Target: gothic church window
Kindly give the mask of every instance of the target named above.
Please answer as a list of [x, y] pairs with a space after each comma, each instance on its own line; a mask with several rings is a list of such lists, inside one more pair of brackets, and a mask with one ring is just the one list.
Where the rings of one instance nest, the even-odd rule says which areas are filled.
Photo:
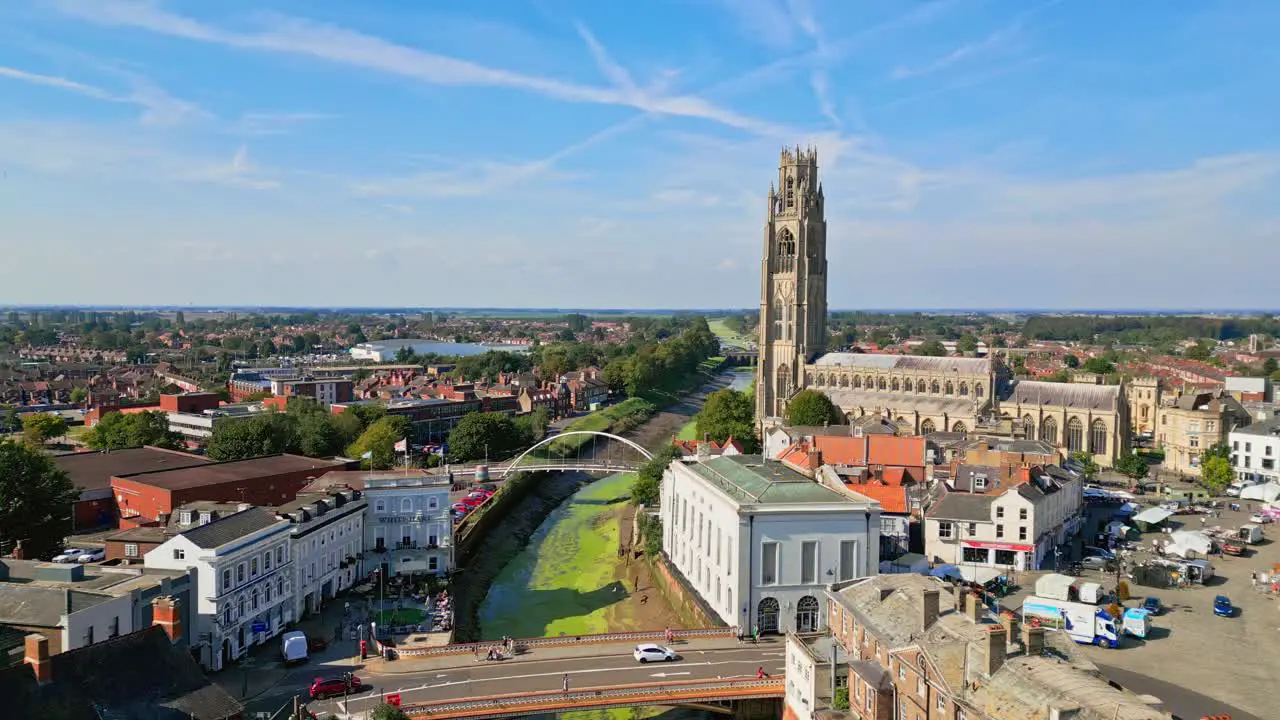
[[1078, 417], [1073, 417], [1067, 422], [1066, 435], [1066, 444], [1068, 452], [1077, 452], [1084, 449], [1083, 425]]
[[891, 390], [896, 392], [900, 390], [900, 383], [897, 378], [893, 378], [891, 382]]
[[784, 364], [778, 368], [776, 385], [777, 393], [777, 397], [780, 404], [788, 398], [790, 394], [790, 376], [788, 366]]
[[931, 419], [926, 419], [921, 422], [920, 430], [921, 434], [930, 434], [936, 432], [936, 427], [934, 423]]
[[916, 392], [922, 394], [926, 392], [926, 384], [924, 380], [919, 380], [916, 385]]
[[876, 386], [878, 390], [884, 390], [886, 387], [886, 383], [884, 377], [879, 377], [876, 382]]
[[853, 379], [853, 388], [861, 388], [863, 384], [861, 376], [855, 376]]
[[806, 373], [805, 378], [805, 382], [806, 386], [814, 386], [813, 379], [813, 375], [810, 373]]
[[967, 397], [969, 393], [969, 389], [967, 383], [961, 382], [959, 385], [959, 395], [963, 397]]
[[978, 398], [982, 398], [984, 395], [984, 389], [981, 384], [977, 384], [974, 389], [975, 391], [975, 396]]
[[952, 382], [948, 381], [945, 386], [945, 394], [950, 395], [954, 395], [954, 386]]
[[1095, 419], [1091, 425], [1090, 431], [1089, 450], [1093, 455], [1105, 455], [1107, 451], [1107, 429], [1105, 423], [1100, 419]]
[[825, 386], [826, 382], [825, 375], [819, 374], [816, 379], [816, 385], [819, 387]]
[[1042, 423], [1040, 435], [1041, 440], [1051, 445], [1057, 445], [1058, 435], [1058, 429], [1056, 419], [1052, 417], [1047, 417]]
[[848, 376], [842, 375], [839, 382], [840, 387], [844, 388], [848, 387], [849, 380]]
[[931, 382], [930, 389], [931, 394], [938, 394], [940, 391], [940, 387], [939, 382], [935, 380]]
[[1026, 433], [1025, 440], [1035, 440], [1035, 421], [1030, 415], [1026, 415], [1023, 419], [1024, 432]]
[[952, 432], [962, 434], [967, 432], [966, 425], [962, 422], [957, 422], [953, 425]]
[[794, 178], [788, 177], [785, 183], [785, 206], [792, 209], [795, 205]]

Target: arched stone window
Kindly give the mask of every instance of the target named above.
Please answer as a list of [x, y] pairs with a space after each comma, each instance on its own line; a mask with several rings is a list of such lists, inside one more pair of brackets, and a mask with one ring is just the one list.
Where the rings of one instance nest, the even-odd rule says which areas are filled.
[[886, 387], [886, 383], [884, 377], [879, 377], [876, 381], [876, 386], [878, 390], [884, 390]]
[[778, 623], [779, 617], [779, 606], [778, 601], [774, 598], [763, 598], [758, 605], [757, 626], [762, 633], [768, 632], [777, 633], [779, 629]]
[[1078, 417], [1073, 416], [1067, 423], [1065, 436], [1067, 452], [1077, 452], [1084, 449], [1084, 433], [1083, 424]]
[[1108, 431], [1106, 425], [1102, 419], [1096, 419], [1091, 423], [1089, 441], [1089, 452], [1094, 455], [1106, 455], [1107, 451], [1107, 441]]
[[926, 384], [924, 380], [919, 380], [916, 385], [916, 392], [922, 394], [926, 392]]
[[893, 378], [891, 381], [890, 389], [895, 392], [900, 390], [900, 383], [898, 378]]
[[849, 377], [846, 375], [841, 375], [840, 377], [839, 384], [841, 388], [847, 388], [849, 385]]
[[1026, 440], [1034, 440], [1036, 435], [1036, 423], [1030, 414], [1023, 417], [1023, 424]]
[[974, 390], [976, 398], [984, 398], [984, 388], [982, 384], [975, 384]]
[[777, 248], [775, 259], [775, 272], [791, 272], [795, 267], [796, 245], [794, 238], [789, 229], [784, 228], [778, 233]]
[[921, 422], [920, 431], [922, 435], [936, 432], [936, 427], [934, 423], [931, 419], [926, 419]]
[[930, 393], [934, 394], [938, 394], [940, 391], [940, 387], [939, 382], [935, 380], [930, 383]]
[[785, 182], [785, 206], [792, 209], [795, 205], [795, 197], [794, 178], [788, 177]]
[[825, 375], [821, 373], [817, 375], [816, 384], [819, 388], [825, 386], [826, 380]]
[[779, 405], [789, 397], [790, 393], [790, 375], [789, 368], [785, 363], [777, 369], [776, 376], [776, 384], [775, 386]]
[[957, 433], [967, 433], [967, 428], [964, 422], [957, 421], [952, 428], [952, 432]]
[[818, 600], [811, 596], [804, 596], [797, 602], [796, 623], [796, 631], [800, 633], [814, 632], [818, 629], [820, 604]]
[[789, 334], [788, 311], [781, 299], [775, 301], [773, 307], [774, 329], [773, 338], [780, 340], [787, 340]]
[[1058, 427], [1055, 417], [1046, 417], [1041, 424], [1040, 439], [1051, 445], [1056, 446], [1058, 441]]
[[947, 381], [945, 385], [945, 394], [950, 395], [954, 395], [954, 385], [951, 381]]
[[853, 388], [862, 388], [862, 380], [861, 376], [854, 376], [853, 381]]
[[959, 389], [959, 395], [963, 397], [967, 397], [969, 393], [969, 389], [967, 383], [961, 382], [958, 387]]
[[864, 383], [865, 388], [869, 390], [873, 388], [874, 381], [871, 375], [867, 375], [869, 376], [865, 376]]

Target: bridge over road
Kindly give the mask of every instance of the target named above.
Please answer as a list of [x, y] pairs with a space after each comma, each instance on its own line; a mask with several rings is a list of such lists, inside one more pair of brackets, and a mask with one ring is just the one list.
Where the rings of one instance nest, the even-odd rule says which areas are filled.
[[[308, 707], [320, 717], [332, 712], [340, 717], [361, 718], [388, 694], [399, 694], [402, 708], [413, 717], [448, 718], [504, 717], [569, 710], [642, 705], [681, 705], [782, 697], [785, 647], [783, 638], [762, 639], [758, 646], [729, 636], [674, 641], [670, 646], [681, 655], [677, 662], [638, 664], [631, 655], [637, 640], [632, 638], [577, 644], [528, 647], [509, 660], [486, 661], [484, 651], [429, 657], [408, 657], [394, 661], [372, 660], [356, 672], [374, 689], [354, 697], [313, 703]], [[770, 676], [764, 681], [756, 680], [759, 667]], [[563, 693], [563, 683], [567, 675], [570, 693]]]

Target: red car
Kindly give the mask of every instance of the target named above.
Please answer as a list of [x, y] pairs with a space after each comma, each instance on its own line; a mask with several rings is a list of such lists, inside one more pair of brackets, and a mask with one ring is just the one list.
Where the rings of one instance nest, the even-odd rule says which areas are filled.
[[462, 499], [461, 503], [470, 509], [475, 509], [484, 503], [488, 499], [483, 497], [478, 498], [469, 496]]
[[340, 677], [330, 678], [316, 678], [309, 689], [310, 699], [317, 700], [358, 692], [365, 687], [357, 676], [348, 674]]

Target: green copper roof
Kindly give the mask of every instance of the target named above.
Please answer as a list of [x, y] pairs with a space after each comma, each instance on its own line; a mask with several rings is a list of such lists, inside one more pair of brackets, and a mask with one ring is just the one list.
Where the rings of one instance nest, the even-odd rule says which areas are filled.
[[854, 502], [853, 498], [845, 496], [822, 486], [813, 480], [775, 461], [765, 462], [760, 455], [718, 456], [701, 462], [687, 463], [685, 466], [724, 492], [739, 504], [801, 504]]

